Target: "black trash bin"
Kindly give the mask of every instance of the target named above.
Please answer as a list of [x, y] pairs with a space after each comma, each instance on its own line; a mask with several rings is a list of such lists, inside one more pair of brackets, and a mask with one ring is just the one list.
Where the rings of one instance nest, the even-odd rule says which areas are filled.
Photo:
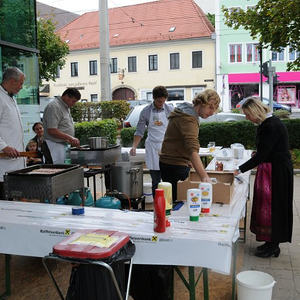
[[[51, 259], [69, 262], [74, 264], [70, 278], [70, 282], [66, 298], [68, 300], [116, 300], [125, 299], [126, 291], [125, 266], [125, 262], [130, 261], [130, 269], [132, 265], [132, 258], [135, 252], [135, 245], [129, 239], [128, 235], [119, 232], [109, 231], [109, 235], [113, 236], [113, 241], [110, 248], [104, 247], [104, 248], [86, 245], [76, 244], [77, 238], [84, 235], [93, 234], [93, 238], [97, 234], [102, 237], [107, 231], [99, 230], [88, 230], [81, 232], [76, 232], [70, 237], [53, 247], [53, 252], [43, 258], [43, 263], [59, 294], [61, 299], [65, 299], [51, 271], [47, 265], [47, 260]], [[79, 252], [82, 247], [88, 251]], [[131, 272], [129, 272], [128, 279], [130, 283]], [[120, 238], [119, 246], [117, 239]], [[92, 258], [98, 257], [97, 260]]]

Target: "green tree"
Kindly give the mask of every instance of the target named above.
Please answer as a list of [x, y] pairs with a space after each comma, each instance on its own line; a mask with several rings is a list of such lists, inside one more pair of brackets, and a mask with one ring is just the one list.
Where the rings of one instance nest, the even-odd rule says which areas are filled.
[[55, 34], [55, 26], [51, 19], [46, 20], [41, 18], [37, 20], [37, 31], [38, 41], [39, 59], [40, 81], [43, 79], [47, 81], [51, 80], [55, 81], [58, 68], [62, 68], [65, 64], [66, 60], [66, 57], [69, 52], [69, 48], [66, 42], [62, 41], [60, 37]]
[[[235, 29], [242, 27], [249, 31], [253, 39], [258, 39], [263, 48], [267, 48], [269, 47], [274, 51], [280, 51], [287, 46], [296, 51], [300, 51], [300, 0], [259, 0], [255, 6], [251, 7], [246, 10], [234, 8], [227, 9], [229, 8], [222, 7], [225, 17], [225, 24]], [[287, 70], [300, 70], [300, 56], [296, 60], [287, 64]]]
[[214, 28], [215, 26], [215, 14], [208, 13], [207, 15], [206, 15], [208, 19], [211, 23], [213, 26]]

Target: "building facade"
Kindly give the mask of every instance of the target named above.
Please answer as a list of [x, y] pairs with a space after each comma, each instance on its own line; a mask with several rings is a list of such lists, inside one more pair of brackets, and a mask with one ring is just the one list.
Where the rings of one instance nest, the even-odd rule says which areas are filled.
[[[260, 55], [258, 49], [258, 41], [253, 40], [248, 32], [242, 28], [235, 30], [225, 25], [224, 20], [224, 15], [222, 11], [222, 6], [229, 8], [238, 8], [245, 9], [253, 7], [257, 4], [258, 0], [222, 0], [217, 2], [216, 21], [216, 67], [217, 89], [222, 98], [223, 106], [223, 110], [227, 111], [234, 107], [238, 101], [245, 97], [253, 95], [260, 95]], [[286, 66], [287, 62], [295, 60], [299, 54], [288, 47], [279, 52], [273, 52], [267, 49], [263, 49], [262, 54], [262, 61], [265, 62], [270, 60], [272, 65], [276, 68], [276, 73], [278, 76], [278, 83], [274, 85], [274, 89], [273, 100], [282, 103], [290, 104], [293, 107], [299, 107], [300, 89], [300, 72], [286, 72]], [[263, 97], [269, 98], [269, 85], [267, 82], [267, 78], [263, 77], [263, 86], [262, 84]]]
[[0, 2], [0, 16], [1, 21], [0, 26], [0, 81], [2, 81], [2, 75], [6, 68], [16, 66], [24, 72], [26, 79], [21, 90], [16, 97], [21, 113], [23, 124], [25, 140], [32, 138], [33, 134], [31, 127], [33, 123], [40, 120], [40, 113], [38, 96], [39, 78], [37, 51], [36, 17], [35, 4], [35, 0], [4, 0]]
[[[193, 0], [175, 0], [171, 1], [161, 0], [152, 2], [135, 5], [109, 9], [110, 62], [112, 98], [117, 100], [152, 99], [152, 90], [155, 85], [165, 85], [169, 92], [169, 100], [191, 100], [195, 94], [206, 88], [215, 88], [215, 50], [214, 29], [203, 12]], [[84, 100], [91, 101], [100, 101], [100, 79], [99, 28], [99, 12], [91, 12], [83, 15], [58, 31], [62, 39], [68, 42], [70, 50], [65, 66], [59, 73], [55, 82], [50, 82], [50, 97], [60, 95], [66, 87], [75, 87], [79, 89]]]

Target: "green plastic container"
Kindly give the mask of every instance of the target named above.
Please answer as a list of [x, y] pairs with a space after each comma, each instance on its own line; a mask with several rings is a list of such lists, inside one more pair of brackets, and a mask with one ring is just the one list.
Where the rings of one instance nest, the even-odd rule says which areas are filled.
[[104, 208], [115, 209], [119, 209], [121, 208], [121, 204], [120, 200], [117, 199], [113, 197], [108, 196], [104, 196], [96, 200], [96, 202], [95, 206], [97, 207]]

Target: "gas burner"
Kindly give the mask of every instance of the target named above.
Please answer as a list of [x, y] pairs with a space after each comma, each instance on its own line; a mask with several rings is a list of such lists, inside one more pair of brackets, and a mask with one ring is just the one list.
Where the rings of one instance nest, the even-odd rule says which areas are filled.
[[[143, 212], [145, 209], [145, 196], [143, 195], [140, 197], [134, 198], [130, 198], [124, 193], [119, 192], [114, 190], [115, 191], [107, 191], [106, 194], [108, 196], [114, 197], [120, 200], [121, 202], [121, 206], [124, 210], [125, 209], [142, 210]], [[130, 207], [129, 205], [130, 202]]]

